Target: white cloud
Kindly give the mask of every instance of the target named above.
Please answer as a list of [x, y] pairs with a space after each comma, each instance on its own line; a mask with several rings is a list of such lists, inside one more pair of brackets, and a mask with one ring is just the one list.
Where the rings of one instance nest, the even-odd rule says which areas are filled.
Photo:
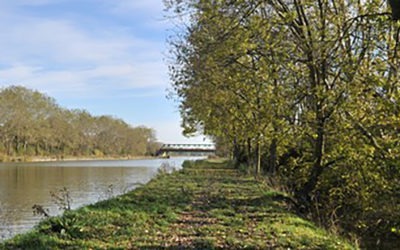
[[32, 73], [40, 69], [38, 68], [32, 67], [24, 65], [17, 65], [6, 69], [0, 70], [0, 78], [3, 82], [6, 81], [10, 81], [21, 82], [27, 79], [32, 76]]
[[9, 84], [21, 84], [38, 89], [51, 89], [51, 92], [59, 91], [78, 93], [85, 95], [88, 90], [93, 95], [97, 94], [98, 87], [93, 89], [93, 84], [101, 82], [110, 84], [109, 88], [119, 89], [166, 87], [168, 83], [167, 68], [162, 59], [162, 51], [164, 47], [164, 41], [155, 41], [137, 37], [129, 33], [117, 29], [104, 28], [101, 33], [85, 29], [76, 21], [27, 17], [9, 14], [5, 17], [0, 17], [0, 46], [2, 53], [0, 61], [0, 85]]
[[23, 60], [29, 57], [43, 58], [49, 60], [61, 63], [101, 63], [105, 61], [112, 61], [128, 59], [134, 56], [136, 50], [140, 56], [142, 51], [148, 50], [149, 51], [160, 50], [159, 48], [162, 44], [149, 41], [134, 37], [130, 34], [117, 34], [113, 33], [109, 35], [101, 34], [92, 34], [88, 31], [81, 28], [76, 24], [67, 21], [34, 19], [26, 18], [23, 22], [15, 23], [11, 26], [6, 23], [0, 24], [2, 31], [0, 35], [0, 47], [9, 49], [4, 52], [9, 59], [14, 58], [18, 60]]
[[90, 95], [99, 97], [108, 95], [110, 90], [144, 88], [155, 88], [164, 87], [166, 84], [165, 76], [161, 73], [164, 69], [159, 63], [140, 63], [136, 64], [102, 65], [90, 69], [76, 70], [63, 70], [47, 71], [41, 68], [23, 65], [19, 65], [6, 69], [0, 70], [0, 74], [1, 84], [19, 84], [36, 89], [44, 89], [53, 94], [62, 93], [65, 95], [75, 95], [79, 92], [81, 96]]
[[82, 78], [79, 74], [75, 74], [69, 71], [59, 71], [49, 72], [37, 67], [33, 67], [22, 65], [18, 65], [13, 67], [1, 70], [0, 71], [0, 78], [1, 80], [0, 85], [21, 85], [32, 89], [36, 89], [49, 94], [54, 94], [60, 92], [67, 94], [70, 92], [86, 92], [86, 87], [83, 81], [82, 83]]

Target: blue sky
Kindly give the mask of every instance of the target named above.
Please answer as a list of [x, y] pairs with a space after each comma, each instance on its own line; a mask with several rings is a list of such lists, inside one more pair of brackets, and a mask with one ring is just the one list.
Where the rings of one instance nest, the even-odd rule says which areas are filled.
[[20, 85], [37, 90], [55, 98], [62, 107], [85, 109], [94, 115], [111, 115], [124, 120], [134, 126], [142, 125], [154, 128], [160, 141], [171, 143], [203, 143], [203, 136], [187, 139], [181, 135], [180, 120], [176, 102], [166, 99], [167, 91], [170, 85], [166, 60], [168, 53], [168, 47], [166, 41], [172, 27], [169, 20], [164, 17], [162, 0], [0, 0], [0, 87], [6, 87], [10, 85]]

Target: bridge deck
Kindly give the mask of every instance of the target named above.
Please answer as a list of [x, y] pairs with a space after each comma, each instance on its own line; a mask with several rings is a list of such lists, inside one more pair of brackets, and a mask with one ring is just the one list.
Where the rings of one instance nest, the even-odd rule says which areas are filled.
[[178, 153], [180, 152], [185, 153], [189, 152], [190, 153], [215, 153], [216, 149], [214, 144], [164, 144], [160, 149], [158, 153], [159, 154], [167, 153], [171, 152]]

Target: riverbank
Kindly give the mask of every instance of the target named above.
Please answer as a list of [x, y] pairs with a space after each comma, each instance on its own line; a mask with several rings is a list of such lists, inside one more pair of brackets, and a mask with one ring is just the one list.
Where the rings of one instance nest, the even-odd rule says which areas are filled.
[[71, 156], [69, 157], [64, 157], [60, 158], [54, 157], [32, 157], [28, 159], [28, 162], [44, 162], [65, 161], [91, 161], [96, 160], [94, 161], [109, 160], [142, 160], [151, 159], [155, 159], [158, 157], [146, 156], [116, 156], [96, 157], [97, 156], [89, 157], [77, 157]]
[[45, 162], [68, 161], [90, 161], [97, 160], [95, 161], [108, 160], [138, 160], [155, 159], [158, 157], [148, 156], [101, 156], [103, 157], [95, 156], [67, 156], [63, 157], [49, 156], [32, 156], [10, 157], [10, 156], [0, 158], [0, 163], [24, 162]]
[[321, 229], [292, 213], [284, 195], [271, 189], [264, 183], [257, 181], [252, 177], [243, 175], [222, 163], [197, 162], [185, 165], [183, 170], [169, 174], [162, 173], [155, 179], [131, 192], [121, 196], [73, 211], [66, 212], [63, 216], [51, 218], [44, 221], [33, 231], [16, 237], [0, 245], [0, 249], [197, 249], [240, 249], [244, 248], [257, 249], [356, 249], [344, 240]]

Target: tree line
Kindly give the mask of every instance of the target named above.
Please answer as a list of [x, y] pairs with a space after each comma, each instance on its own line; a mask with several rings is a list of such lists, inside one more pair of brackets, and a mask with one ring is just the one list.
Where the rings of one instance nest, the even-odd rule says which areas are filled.
[[84, 110], [70, 110], [60, 107], [53, 98], [34, 90], [19, 86], [12, 86], [0, 89], [0, 161], [19, 157], [40, 156], [64, 158], [66, 156], [94, 156], [98, 157], [109, 156], [141, 156], [154, 154], [159, 146], [156, 139], [154, 130], [143, 126], [133, 127], [122, 120], [109, 116], [94, 116]]
[[361, 238], [364, 245], [373, 248], [377, 244], [392, 243], [399, 240], [400, 230], [400, 111], [399, 58], [400, 54], [399, 37], [400, 24], [390, 12], [390, 8], [381, 0], [358, 1], [354, 0], [240, 0], [233, 1], [215, 0], [164, 0], [168, 15], [178, 21], [176, 33], [169, 41], [171, 50], [170, 69], [173, 92], [179, 101], [184, 133], [191, 134], [200, 131], [212, 137], [220, 148], [230, 153], [238, 166], [259, 175], [269, 175], [280, 181], [291, 194], [298, 210], [323, 225], [344, 234]]

